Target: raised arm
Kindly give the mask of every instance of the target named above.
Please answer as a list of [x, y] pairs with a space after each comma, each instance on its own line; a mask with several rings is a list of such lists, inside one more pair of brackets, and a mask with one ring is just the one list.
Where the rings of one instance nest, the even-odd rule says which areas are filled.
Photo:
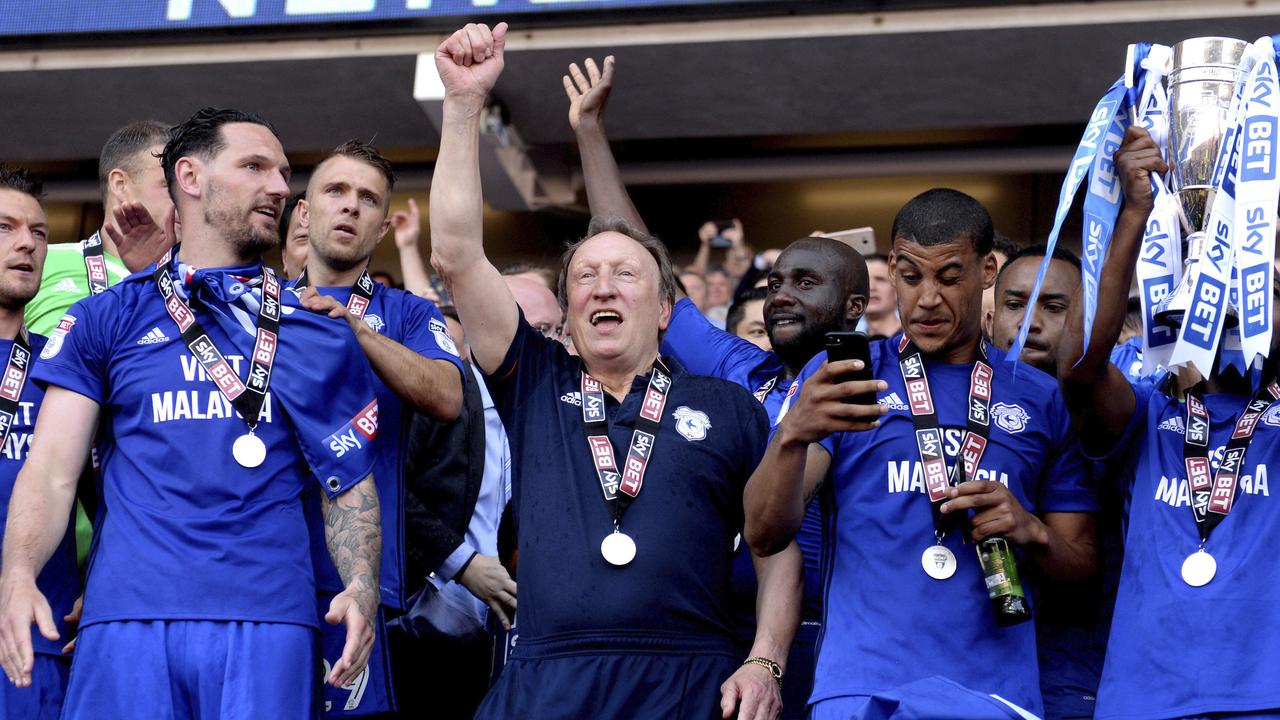
[[1145, 226], [1153, 206], [1153, 193], [1150, 183], [1150, 173], [1168, 171], [1157, 145], [1144, 129], [1132, 125], [1114, 156], [1114, 163], [1122, 179], [1125, 198], [1099, 282], [1097, 310], [1087, 353], [1082, 353], [1082, 317], [1074, 312], [1066, 325], [1060, 347], [1058, 370], [1061, 388], [1084, 448], [1090, 454], [1104, 454], [1121, 434], [1134, 410], [1135, 396], [1131, 387], [1121, 372], [1110, 363], [1110, 354], [1121, 332], [1127, 310], [1128, 294], [1132, 283]]
[[55, 641], [59, 637], [48, 601], [36, 587], [36, 578], [65, 534], [79, 478], [88, 453], [100, 405], [90, 398], [67, 389], [51, 386], [44, 397], [33, 434], [38, 438], [17, 477], [10, 502], [4, 538], [0, 577], [0, 661], [8, 678], [18, 687], [30, 687], [34, 659], [30, 628], [34, 623], [45, 638]]
[[415, 200], [411, 197], [408, 201], [408, 211], [398, 211], [392, 215], [391, 222], [394, 234], [394, 240], [397, 247], [405, 291], [424, 298], [430, 291], [430, 279], [420, 252], [419, 243], [421, 231], [419, 211]]
[[482, 243], [482, 196], [478, 156], [480, 120], [487, 96], [502, 71], [507, 23], [499, 23], [491, 32], [486, 25], [469, 24], [439, 45], [434, 59], [445, 89], [440, 145], [430, 191], [431, 262], [448, 287], [468, 340], [474, 360], [482, 370], [495, 371], [506, 355], [517, 330], [518, 306], [495, 266], [485, 256]]
[[627, 193], [603, 127], [603, 113], [613, 86], [615, 61], [613, 56], [606, 56], [602, 73], [592, 57], [584, 61], [585, 75], [576, 63], [570, 65], [568, 75], [563, 76], [562, 82], [570, 102], [569, 121], [577, 139], [590, 211], [594, 217], [621, 217], [647, 233], [647, 228]]

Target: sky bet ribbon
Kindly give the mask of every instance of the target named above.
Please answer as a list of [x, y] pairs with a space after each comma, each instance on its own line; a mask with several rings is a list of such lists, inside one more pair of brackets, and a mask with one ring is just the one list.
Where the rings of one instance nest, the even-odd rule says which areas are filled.
[[[1180, 329], [1171, 362], [1174, 366], [1184, 366], [1189, 363], [1206, 377], [1212, 373], [1225, 322], [1234, 266], [1234, 253], [1236, 244], [1235, 221], [1237, 169], [1241, 140], [1240, 127], [1244, 112], [1246, 82], [1238, 82], [1227, 117], [1226, 129], [1215, 164], [1212, 181], [1213, 199], [1206, 228], [1206, 249], [1200, 263], [1200, 273], [1193, 289], [1191, 304]], [[1248, 78], [1259, 59], [1255, 44], [1245, 51], [1241, 64], [1241, 77]]]
[[1244, 94], [1247, 105], [1244, 111], [1235, 205], [1235, 261], [1242, 356], [1238, 370], [1253, 365], [1269, 353], [1272, 336], [1272, 301], [1277, 203], [1280, 198], [1280, 180], [1276, 166], [1280, 96], [1277, 91], [1277, 69], [1272, 38], [1264, 37], [1255, 43], [1260, 59], [1248, 76]]
[[[1120, 144], [1129, 123], [1129, 110], [1135, 101], [1133, 92], [1126, 89], [1123, 75], [1108, 90], [1094, 108], [1071, 163], [1061, 188], [1053, 226], [1047, 240], [1047, 250], [1036, 277], [1028, 303], [1025, 317], [1008, 357], [1012, 361], [1020, 357], [1031, 324], [1031, 318], [1064, 221], [1079, 187], [1087, 174], [1090, 180], [1084, 204], [1085, 215], [1082, 266], [1083, 293], [1085, 310], [1085, 341], [1087, 345], [1096, 308], [1098, 276], [1121, 202], [1121, 186], [1112, 163], [1112, 156]], [[1143, 45], [1134, 53], [1133, 62], [1140, 65], [1150, 46]]]

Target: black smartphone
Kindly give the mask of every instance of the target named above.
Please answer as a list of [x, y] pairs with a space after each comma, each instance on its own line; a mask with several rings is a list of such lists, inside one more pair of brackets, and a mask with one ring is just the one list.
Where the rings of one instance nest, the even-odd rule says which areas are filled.
[[[870, 366], [869, 337], [864, 333], [852, 331], [828, 332], [824, 338], [829, 362], [857, 359], [863, 361], [863, 368], [858, 371], [840, 376], [838, 382], [844, 382], [874, 379]], [[868, 405], [876, 403], [876, 392], [870, 392], [844, 398], [844, 403]]]
[[716, 227], [717, 233], [711, 242], [711, 247], [716, 248], [727, 248], [732, 247], [732, 241], [723, 235], [724, 231], [733, 228], [736, 224], [731, 220], [723, 220], [721, 221], [713, 221]]

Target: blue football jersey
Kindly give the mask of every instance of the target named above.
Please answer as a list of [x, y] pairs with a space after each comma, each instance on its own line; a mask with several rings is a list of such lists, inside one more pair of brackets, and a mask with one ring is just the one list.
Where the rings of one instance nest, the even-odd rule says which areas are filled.
[[[404, 505], [403, 451], [407, 440], [408, 416], [401, 400], [374, 372], [373, 379], [379, 410], [379, 433], [373, 442], [374, 470], [379, 497], [382, 526], [381, 596], [383, 605], [403, 611], [405, 602], [405, 550], [403, 533]], [[449, 334], [443, 317], [432, 302], [406, 292], [374, 283], [374, 293], [362, 319], [372, 330], [427, 358], [446, 361], [456, 366], [461, 380], [462, 366], [456, 346]], [[325, 541], [323, 520], [320, 513], [318, 489], [308, 493], [308, 520], [311, 524], [313, 562], [316, 567], [318, 585], [322, 590], [341, 591], [344, 586], [329, 555]], [[351, 294], [351, 287], [323, 287], [316, 290], [346, 304]], [[423, 582], [421, 578], [409, 582]]]
[[[955, 576], [943, 582], [928, 577], [921, 567], [921, 554], [935, 542], [932, 514], [921, 467], [908, 395], [898, 364], [898, 337], [871, 342], [871, 370], [889, 386], [877, 398], [889, 411], [875, 431], [831, 435], [820, 444], [831, 454], [831, 478], [819, 494], [824, 506], [823, 573], [826, 605], [812, 700], [873, 694], [933, 675], [947, 677], [967, 687], [1000, 696], [1038, 713], [1041, 705], [1033, 623], [1001, 628], [995, 624], [976, 550], [953, 531], [943, 541], [959, 560]], [[1030, 513], [1094, 511], [1096, 505], [1066, 408], [1053, 378], [1027, 365], [1007, 363], [1003, 352], [989, 346], [988, 355], [993, 371], [989, 441], [974, 479], [1002, 482]], [[926, 360], [925, 365], [949, 468], [954, 464], [966, 426], [971, 364], [953, 365]], [[827, 360], [824, 352], [805, 366], [795, 390]]]
[[[378, 410], [367, 360], [344, 322], [300, 309], [291, 293], [282, 293], [283, 310], [267, 398], [259, 415], [256, 433], [268, 449], [263, 464], [253, 469], [240, 466], [232, 456], [232, 444], [248, 428], [189, 351], [147, 271], [132, 276], [99, 295], [78, 302], [58, 323], [33, 370], [34, 379], [77, 392], [99, 403], [105, 450], [102, 457], [102, 507], [90, 568], [82, 625], [115, 620], [201, 619], [317, 624], [314, 576], [301, 494], [318, 477], [331, 497], [344, 492], [372, 472]], [[254, 316], [244, 310], [245, 279], [261, 274], [260, 265], [183, 273], [195, 315], [235, 372], [244, 379], [254, 346]]]
[[[54, 622], [61, 636], [59, 641], [49, 641], [38, 632], [31, 633], [35, 652], [61, 656], [61, 648], [71, 637], [63, 617], [70, 612], [80, 592], [80, 584], [74, 545], [74, 523], [69, 520], [66, 532], [55, 551], [37, 577], [37, 587], [49, 602]], [[43, 388], [28, 376], [20, 396], [17, 414], [0, 451], [0, 533], [6, 525], [10, 499], [18, 473], [30, 451], [35, 423], [44, 394]], [[46, 337], [32, 333], [29, 337], [33, 354], [39, 355], [45, 346]], [[13, 345], [13, 340], [0, 340], [0, 365], [6, 362]]]
[[[1132, 468], [1124, 561], [1097, 705], [1097, 718], [1165, 718], [1280, 708], [1280, 688], [1274, 681], [1280, 671], [1280, 641], [1272, 630], [1280, 621], [1280, 566], [1275, 562], [1274, 539], [1280, 531], [1280, 512], [1270, 494], [1269, 475], [1273, 456], [1280, 462], [1280, 403], [1273, 404], [1258, 423], [1239, 472], [1237, 493], [1230, 512], [1213, 532], [1205, 548], [1217, 560], [1217, 575], [1203, 587], [1190, 587], [1181, 577], [1181, 563], [1198, 548], [1199, 538], [1191, 507], [1184, 460], [1185, 406], [1150, 383], [1135, 383], [1136, 407], [1127, 429], [1116, 445], [1116, 455]], [[1215, 472], [1233, 428], [1249, 397], [1220, 394], [1203, 397], [1210, 416], [1209, 458]]]

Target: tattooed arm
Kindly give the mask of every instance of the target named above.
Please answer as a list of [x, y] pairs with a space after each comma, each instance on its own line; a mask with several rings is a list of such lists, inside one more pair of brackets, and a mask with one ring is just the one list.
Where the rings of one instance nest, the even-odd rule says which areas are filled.
[[347, 634], [342, 656], [335, 664], [327, 679], [335, 687], [344, 687], [363, 670], [370, 655], [374, 638], [374, 624], [379, 603], [379, 577], [381, 550], [381, 527], [379, 503], [373, 476], [369, 476], [341, 495], [332, 499], [322, 495], [326, 542], [328, 550], [345, 586], [344, 591], [335, 597], [325, 618], [329, 624], [346, 624]]

